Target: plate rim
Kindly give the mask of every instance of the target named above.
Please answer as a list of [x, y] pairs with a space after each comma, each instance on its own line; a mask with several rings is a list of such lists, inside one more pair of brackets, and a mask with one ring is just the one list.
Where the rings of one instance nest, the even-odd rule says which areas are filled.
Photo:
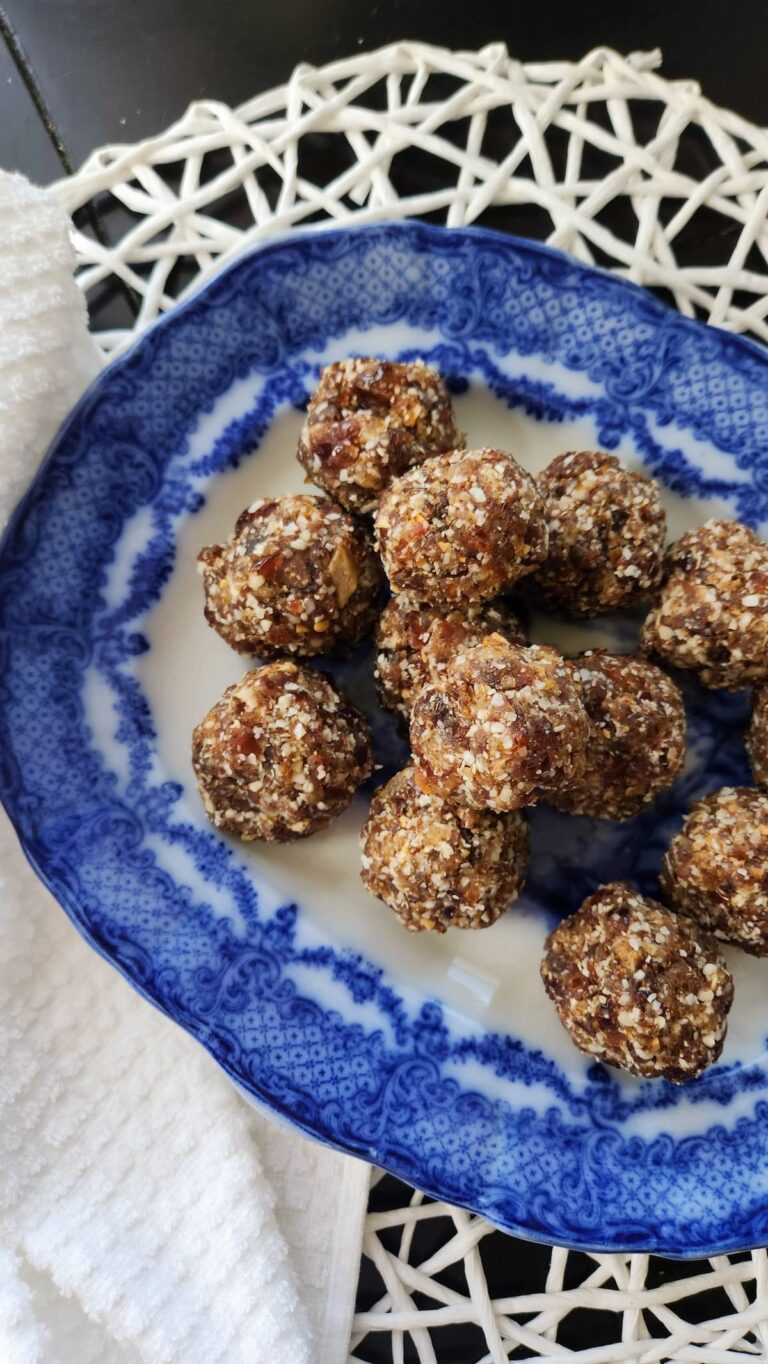
[[[449, 235], [480, 242], [492, 242], [566, 263], [568, 267], [591, 277], [596, 275], [638, 296], [659, 321], [668, 318], [699, 335], [704, 329], [727, 349], [743, 350], [768, 364], [768, 352], [753, 339], [685, 317], [643, 287], [612, 271], [578, 262], [565, 253], [544, 243], [481, 227], [447, 228], [414, 220], [384, 220], [357, 226], [307, 228], [281, 233], [245, 251], [139, 335], [125, 351], [110, 360], [88, 386], [54, 436], [29, 485], [12, 512], [0, 540], [0, 572], [7, 567], [8, 552], [16, 532], [58, 452], [60, 446], [104, 383], [105, 377], [123, 369], [159, 330], [180, 325], [180, 321], [207, 293], [215, 291], [224, 279], [239, 272], [250, 260], [296, 245], [304, 239], [344, 239], [393, 231], [399, 234]], [[75, 897], [62, 885], [55, 885], [20, 829], [13, 799], [0, 779], [0, 798], [25, 856], [39, 879], [67, 914], [77, 931], [99, 955], [118, 971], [137, 993], [201, 1044], [237, 1086], [251, 1092], [258, 1103], [274, 1111], [309, 1136], [343, 1152], [361, 1157], [360, 1153], [318, 1131], [273, 1095], [263, 1091], [253, 1079], [227, 1064], [226, 1058], [214, 1052], [180, 1017], [175, 1015], [93, 936], [83, 919]], [[596, 1253], [619, 1253], [623, 1248], [614, 1240], [599, 1242], [559, 1237], [549, 1228], [496, 1220], [474, 1199], [463, 1201], [451, 1190], [449, 1202], [486, 1217], [496, 1226], [522, 1239]], [[735, 1238], [732, 1242], [670, 1248], [639, 1240], [625, 1251], [644, 1251], [682, 1259], [749, 1250], [762, 1243]], [[445, 1190], [420, 1178], [417, 1187], [437, 1200], [446, 1198]], [[382, 1161], [383, 1168], [412, 1184], [414, 1179], [394, 1162]]]

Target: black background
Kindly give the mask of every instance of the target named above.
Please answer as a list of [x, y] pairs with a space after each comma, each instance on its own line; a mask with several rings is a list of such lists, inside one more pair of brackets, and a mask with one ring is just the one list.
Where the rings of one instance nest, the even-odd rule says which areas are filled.
[[696, 77], [708, 97], [762, 124], [768, 122], [765, 0], [541, 0], [521, 4], [503, 0], [43, 0], [0, 0], [0, 31], [15, 60], [0, 50], [0, 163], [45, 182], [80, 163], [96, 144], [136, 140], [166, 127], [193, 98], [208, 97], [235, 104], [286, 79], [297, 62], [320, 63], [402, 38], [425, 40], [456, 48], [473, 48], [502, 39], [514, 57], [527, 61], [579, 57], [596, 45], [610, 45], [623, 52], [662, 47], [666, 77]]
[[[664, 76], [697, 78], [707, 96], [761, 124], [768, 123], [768, 68], [765, 36], [766, 0], [582, 0], [536, 0], [524, 5], [502, 0], [283, 0], [59, 0], [0, 0], [0, 165], [45, 184], [75, 169], [95, 146], [105, 142], [135, 141], [165, 128], [194, 98], [207, 97], [234, 104], [287, 79], [297, 62], [321, 63], [400, 39], [418, 39], [456, 48], [474, 48], [503, 39], [513, 56], [523, 61], [579, 58], [594, 46], [609, 45], [623, 52], [662, 47]], [[492, 1297], [542, 1289], [549, 1254], [496, 1233], [482, 1241], [482, 1255]], [[618, 1316], [579, 1312], [572, 1314], [561, 1343], [574, 1349], [616, 1340], [622, 1326]], [[471, 1327], [455, 1327], [433, 1333], [439, 1364], [470, 1364], [484, 1353], [482, 1333]], [[414, 1249], [415, 1263], [431, 1254], [447, 1230], [435, 1218], [420, 1229]], [[369, 1262], [363, 1264], [358, 1305], [372, 1307], [384, 1288]], [[374, 1193], [374, 1204], [382, 1210], [404, 1202], [404, 1189], [387, 1177]], [[650, 1271], [651, 1282], [696, 1272], [701, 1267], [654, 1260]], [[386, 1338], [369, 1336], [357, 1357], [377, 1362], [392, 1359]], [[691, 1319], [729, 1310], [727, 1300], [718, 1305], [707, 1296], [691, 1309]], [[467, 1292], [462, 1270], [458, 1266], [441, 1276], [448, 1285]], [[573, 1285], [588, 1271], [587, 1263], [572, 1257]], [[690, 241], [691, 252], [705, 249], [700, 240]], [[406, 1360], [417, 1358], [407, 1346]]]

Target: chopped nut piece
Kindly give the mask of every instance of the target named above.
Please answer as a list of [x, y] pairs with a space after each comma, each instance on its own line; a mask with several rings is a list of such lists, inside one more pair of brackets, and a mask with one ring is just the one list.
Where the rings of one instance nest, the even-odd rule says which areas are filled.
[[358, 582], [358, 575], [354, 561], [346, 545], [340, 543], [334, 551], [328, 567], [328, 571], [336, 590], [336, 595], [339, 607], [343, 608], [355, 592]]

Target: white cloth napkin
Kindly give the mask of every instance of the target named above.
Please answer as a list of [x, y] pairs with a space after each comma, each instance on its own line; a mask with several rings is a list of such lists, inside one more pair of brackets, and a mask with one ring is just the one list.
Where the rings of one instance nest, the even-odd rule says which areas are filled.
[[[7, 821], [0, 816], [0, 1361], [7, 1364], [337, 1364], [346, 1359], [368, 1184], [368, 1166], [310, 1142], [252, 1110], [202, 1049], [144, 1001], [84, 943], [25, 863]], [[45, 192], [0, 171], [0, 522], [20, 495], [59, 423], [101, 363], [73, 277], [67, 217]]]

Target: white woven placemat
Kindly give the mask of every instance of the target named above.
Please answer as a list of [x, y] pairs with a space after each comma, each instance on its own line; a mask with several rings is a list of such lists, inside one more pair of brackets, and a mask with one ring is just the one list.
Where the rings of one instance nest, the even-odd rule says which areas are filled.
[[[520, 64], [499, 44], [461, 54], [410, 42], [319, 67], [299, 66], [289, 82], [236, 108], [201, 100], [167, 131], [136, 145], [103, 147], [55, 191], [80, 224], [76, 237], [82, 287], [92, 299], [100, 287], [120, 281], [133, 312], [132, 325], [98, 334], [104, 352], [113, 353], [226, 262], [255, 242], [290, 228], [430, 215], [455, 226], [484, 221], [538, 235], [584, 260], [612, 266], [635, 281], [664, 291], [682, 312], [768, 341], [768, 132], [708, 103], [693, 81], [668, 82], [656, 74], [661, 55], [592, 51], [581, 61]], [[364, 1248], [383, 1282], [379, 1301], [356, 1317], [351, 1358], [367, 1359], [366, 1335], [387, 1332], [394, 1363], [440, 1364], [439, 1327], [474, 1323], [486, 1341], [465, 1363], [514, 1359], [580, 1360], [584, 1364], [648, 1364], [668, 1360], [713, 1364], [768, 1358], [768, 1255], [713, 1257], [695, 1272], [643, 1255], [573, 1255], [555, 1248], [536, 1291], [491, 1300], [479, 1248], [494, 1229], [481, 1219], [404, 1192], [402, 1207], [369, 1213]], [[610, 1316], [615, 1329], [594, 1334], [612, 1342], [579, 1349], [564, 1343], [575, 1310]], [[449, 1229], [427, 1261], [412, 1253], [419, 1222], [442, 1217]], [[466, 1291], [446, 1287], [439, 1276], [456, 1264], [463, 1266]], [[699, 1294], [716, 1289], [714, 1315]], [[435, 1304], [419, 1311], [415, 1293]]]

